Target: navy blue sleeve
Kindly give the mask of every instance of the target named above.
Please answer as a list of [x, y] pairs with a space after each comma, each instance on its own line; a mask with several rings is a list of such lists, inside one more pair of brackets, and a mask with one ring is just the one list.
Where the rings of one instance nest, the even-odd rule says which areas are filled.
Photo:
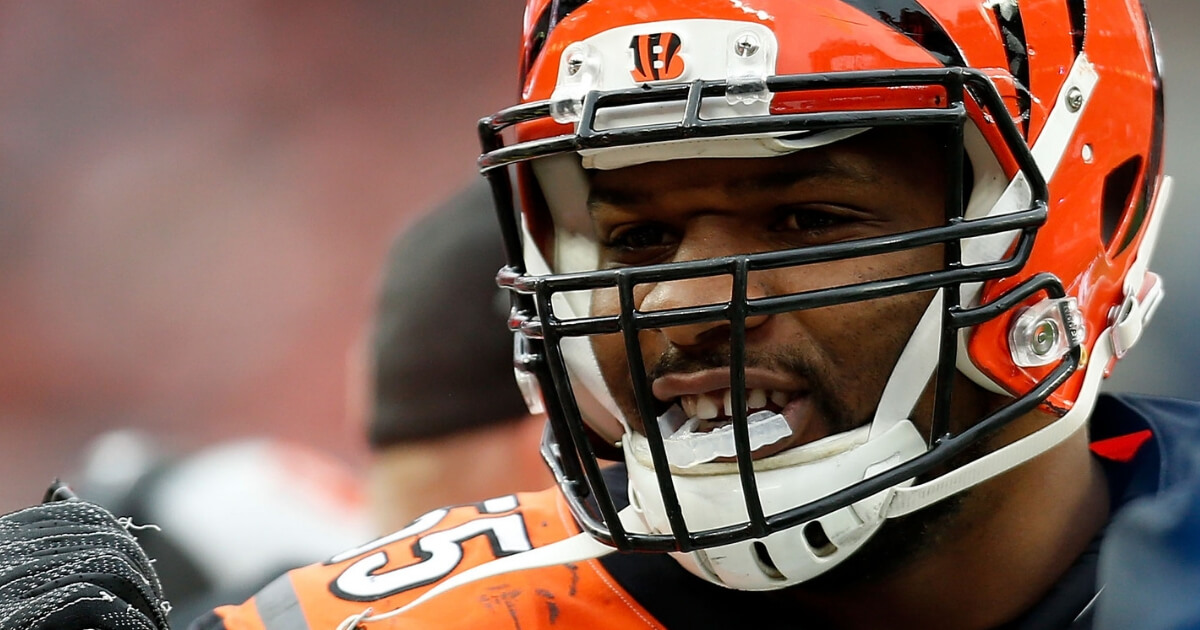
[[1095, 630], [1159, 630], [1189, 628], [1200, 628], [1200, 544], [1200, 475], [1192, 464], [1200, 462], [1200, 453], [1194, 453], [1187, 469], [1192, 473], [1189, 477], [1164, 489], [1157, 495], [1131, 501], [1111, 523], [1100, 555], [1099, 580], [1103, 588], [1097, 603]]

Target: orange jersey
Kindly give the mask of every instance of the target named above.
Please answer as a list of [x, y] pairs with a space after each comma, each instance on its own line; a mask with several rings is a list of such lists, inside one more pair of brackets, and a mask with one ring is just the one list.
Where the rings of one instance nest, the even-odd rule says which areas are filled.
[[[557, 488], [431, 511], [400, 531], [341, 554], [327, 562], [294, 570], [276, 580], [242, 605], [221, 607], [215, 612], [226, 630], [333, 630], [346, 619], [370, 609], [375, 616], [406, 605], [447, 578], [490, 561], [567, 539], [579, 532]], [[500, 574], [442, 593], [397, 616], [362, 625], [369, 630], [421, 628], [617, 628], [621, 629], [664, 628], [618, 584], [596, 559]]]

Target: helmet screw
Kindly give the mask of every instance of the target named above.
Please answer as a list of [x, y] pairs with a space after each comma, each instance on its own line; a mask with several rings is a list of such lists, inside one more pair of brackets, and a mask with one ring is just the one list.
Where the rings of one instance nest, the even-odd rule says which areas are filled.
[[1036, 326], [1032, 333], [1030, 349], [1039, 356], [1045, 356], [1051, 352], [1054, 348], [1058, 339], [1059, 331], [1057, 324], [1052, 319], [1043, 319]]
[[1066, 96], [1066, 104], [1071, 112], [1077, 112], [1083, 107], [1084, 98], [1082, 90], [1077, 87], [1071, 87]]
[[583, 65], [583, 60], [582, 55], [578, 52], [573, 52], [566, 58], [566, 72], [568, 76], [574, 76], [579, 72]]
[[734, 51], [738, 56], [745, 57], [749, 57], [755, 55], [759, 49], [759, 44], [758, 39], [752, 34], [746, 33], [739, 36], [734, 43]]

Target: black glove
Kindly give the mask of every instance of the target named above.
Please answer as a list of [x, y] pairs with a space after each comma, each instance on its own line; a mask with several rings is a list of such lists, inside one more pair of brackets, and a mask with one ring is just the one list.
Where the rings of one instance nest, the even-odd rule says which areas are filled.
[[95, 505], [73, 498], [65, 487], [56, 484], [46, 495], [49, 502], [0, 516], [0, 630], [169, 630], [165, 615], [168, 607], [150, 560], [132, 536], [111, 513]]

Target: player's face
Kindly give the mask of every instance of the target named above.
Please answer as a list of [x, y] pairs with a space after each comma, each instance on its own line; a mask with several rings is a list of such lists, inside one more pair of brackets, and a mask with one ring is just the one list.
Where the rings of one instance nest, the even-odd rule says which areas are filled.
[[[876, 130], [834, 144], [781, 157], [758, 159], [696, 159], [653, 163], [592, 173], [589, 206], [603, 267], [613, 267], [674, 262], [812, 246], [899, 233], [945, 224], [945, 149], [930, 131]], [[793, 430], [791, 437], [755, 452], [757, 458], [869, 423], [896, 361], [933, 294], [924, 292], [748, 319], [746, 337], [746, 399], [751, 410], [765, 406], [782, 413]], [[724, 321], [642, 331], [640, 338], [642, 356], [660, 411], [677, 402], [689, 416], [724, 418], [729, 386], [729, 327]], [[781, 296], [927, 272], [944, 266], [941, 245], [750, 274], [747, 297]], [[644, 312], [726, 302], [732, 294], [731, 276], [639, 285], [634, 294], [637, 310]], [[608, 387], [635, 430], [643, 431], [634, 398], [624, 340], [619, 334], [593, 338], [593, 348]], [[600, 290], [593, 295], [594, 315], [619, 313], [616, 290]], [[926, 399], [918, 415], [929, 413]]]

